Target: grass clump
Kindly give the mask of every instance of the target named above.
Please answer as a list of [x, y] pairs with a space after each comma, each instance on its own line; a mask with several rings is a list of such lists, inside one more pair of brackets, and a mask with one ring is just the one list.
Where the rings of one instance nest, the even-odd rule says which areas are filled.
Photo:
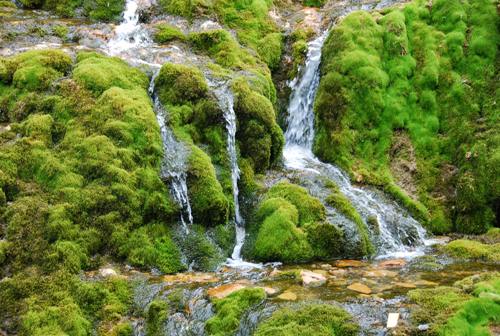
[[359, 331], [359, 326], [352, 321], [352, 317], [345, 311], [339, 307], [323, 304], [313, 304], [294, 309], [290, 308], [282, 308], [276, 311], [271, 317], [260, 324], [255, 333], [256, 336], [269, 336], [273, 335], [286, 336], [298, 335], [296, 336], [316, 335], [321, 336], [342, 335], [346, 336], [351, 335], [357, 335]]
[[252, 307], [261, 303], [265, 300], [266, 294], [262, 288], [246, 288], [239, 290], [222, 299], [215, 299], [213, 303], [214, 303], [216, 313], [214, 317], [210, 318], [207, 322], [205, 328], [208, 334], [208, 335], [221, 336], [234, 334], [237, 330], [240, 324], [240, 320], [245, 312]]

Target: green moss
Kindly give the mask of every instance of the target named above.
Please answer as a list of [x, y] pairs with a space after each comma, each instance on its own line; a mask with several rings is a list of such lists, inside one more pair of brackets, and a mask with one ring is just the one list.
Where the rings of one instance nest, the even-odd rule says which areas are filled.
[[167, 302], [159, 299], [155, 299], [150, 303], [147, 311], [146, 326], [147, 331], [148, 335], [155, 336], [159, 336], [163, 334], [163, 325], [168, 317], [168, 311], [169, 307]]
[[266, 294], [262, 288], [245, 288], [240, 290], [239, 290], [222, 299], [215, 299], [213, 303], [214, 303], [216, 313], [214, 317], [210, 318], [206, 323], [205, 328], [209, 336], [210, 335], [222, 336], [235, 334], [240, 324], [240, 321], [245, 311], [262, 302], [266, 298]]
[[187, 259], [189, 264], [196, 270], [205, 271], [215, 271], [220, 264], [224, 261], [226, 257], [210, 237], [207, 233], [205, 227], [199, 225], [195, 225], [190, 228], [189, 233], [181, 243], [183, 248], [183, 252]]
[[256, 237], [252, 253], [255, 258], [262, 261], [280, 261], [288, 263], [307, 261], [312, 257], [313, 253], [312, 249], [308, 242], [306, 233], [301, 229], [297, 227], [299, 215], [296, 207], [285, 199], [281, 198], [269, 198], [260, 205], [256, 215], [256, 221], [261, 222]]
[[226, 223], [229, 217], [229, 202], [224, 194], [221, 186], [216, 176], [215, 170], [212, 164], [209, 156], [196, 146], [192, 146], [189, 161], [188, 178], [187, 176], [188, 189], [194, 216], [196, 222], [209, 226], [213, 226]]
[[276, 198], [280, 197], [285, 199], [295, 206], [298, 211], [299, 217], [298, 222], [301, 226], [306, 224], [324, 221], [326, 217], [326, 211], [320, 200], [310, 195], [305, 188], [299, 186], [288, 182], [280, 182], [272, 187], [266, 194], [266, 198]]
[[326, 223], [315, 223], [311, 224], [306, 224], [305, 228], [310, 246], [312, 247], [315, 258], [326, 260], [330, 260], [344, 255], [345, 249], [345, 241], [343, 233], [337, 226]]
[[53, 34], [58, 37], [62, 39], [63, 41], [67, 40], [68, 35], [69, 31], [68, 27], [64, 25], [57, 25], [52, 28], [52, 30]]
[[93, 92], [97, 97], [110, 87], [118, 87], [124, 89], [134, 89], [138, 88], [147, 89], [149, 80], [145, 74], [134, 68], [132, 68], [123, 61], [117, 58], [113, 58], [105, 57], [96, 53], [80, 53], [78, 56], [78, 61], [77, 65], [73, 71], [73, 77], [76, 81], [87, 89]]
[[370, 240], [369, 231], [367, 225], [363, 220], [361, 216], [354, 207], [346, 196], [341, 193], [337, 186], [332, 184], [332, 193], [326, 198], [326, 202], [355, 223], [360, 239], [360, 246], [357, 247], [357, 252], [361, 255], [369, 255], [374, 252], [374, 248]]
[[296, 336], [316, 335], [320, 336], [341, 335], [357, 335], [359, 331], [359, 326], [352, 321], [352, 317], [341, 308], [324, 304], [313, 304], [304, 306], [296, 309], [286, 308], [278, 309], [270, 318], [259, 325], [255, 333], [256, 336], [269, 336], [273, 335], [286, 336], [298, 335]]
[[178, 64], [166, 63], [162, 67], [156, 81], [156, 85], [161, 101], [165, 104], [181, 105], [186, 103], [193, 102], [207, 95], [208, 87], [201, 71], [196, 68]]
[[211, 1], [207, 0], [160, 0], [159, 3], [166, 12], [177, 15], [183, 16], [191, 19], [194, 15], [199, 16], [209, 13], [211, 8]]
[[87, 1], [85, 5], [88, 16], [94, 20], [103, 21], [117, 21], [119, 18], [125, 7], [125, 0], [95, 0], [91, 1]]
[[[455, 230], [465, 233], [483, 233], [494, 224], [494, 200], [498, 198], [498, 192], [491, 182], [497, 180], [495, 152], [499, 142], [488, 135], [498, 124], [493, 105], [497, 91], [495, 84], [498, 71], [497, 51], [485, 44], [486, 39], [497, 42], [500, 37], [495, 7], [490, 0], [477, 2], [435, 1], [431, 9], [423, 1], [414, 1], [400, 8], [372, 14], [361, 12], [352, 13], [333, 29], [325, 44], [321, 68], [322, 76], [315, 104], [316, 124], [315, 153], [324, 160], [334, 162], [366, 182], [381, 186], [434, 232], [441, 233]], [[412, 199], [394, 183], [391, 168], [393, 134], [404, 131], [408, 134], [415, 152], [417, 167], [415, 182], [418, 200]], [[457, 173], [452, 179], [446, 167], [457, 167]], [[456, 190], [456, 197], [451, 197], [450, 190]], [[454, 211], [447, 211], [454, 205]]]
[[160, 24], [155, 26], [154, 40], [158, 43], [166, 43], [170, 42], [174, 40], [184, 40], [185, 38], [184, 34], [177, 28], [168, 24]]
[[454, 257], [466, 259], [472, 259], [490, 261], [500, 261], [500, 254], [499, 252], [500, 244], [495, 244], [489, 245], [481, 243], [477, 241], [462, 239], [453, 241], [443, 247], [442, 250], [446, 253]]

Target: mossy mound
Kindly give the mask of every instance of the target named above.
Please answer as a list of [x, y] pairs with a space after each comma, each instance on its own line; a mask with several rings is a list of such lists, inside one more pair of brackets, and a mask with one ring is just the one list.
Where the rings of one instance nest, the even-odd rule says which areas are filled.
[[240, 290], [239, 290], [222, 299], [216, 299], [213, 301], [216, 313], [214, 317], [210, 318], [206, 323], [205, 329], [209, 335], [219, 336], [230, 335], [234, 334], [238, 329], [243, 314], [249, 309], [263, 302], [266, 298], [266, 294], [262, 288], [245, 288]]
[[335, 226], [325, 222], [325, 208], [318, 199], [310, 196], [304, 188], [287, 182], [281, 182], [272, 187], [266, 194], [264, 199], [260, 204], [249, 227], [250, 237], [247, 241], [245, 249], [250, 256], [261, 261], [281, 261], [286, 263], [303, 262], [316, 258], [326, 259], [340, 256], [343, 251], [343, 232]]
[[339, 307], [323, 304], [308, 305], [294, 309], [290, 308], [282, 308], [275, 312], [270, 318], [259, 325], [254, 336], [306, 336], [311, 335], [324, 336], [341, 335], [345, 336], [354, 335], [358, 335], [359, 330], [359, 326], [352, 321], [352, 317], [345, 311]]
[[[320, 85], [315, 103], [316, 133], [314, 149], [317, 155], [324, 160], [334, 162], [364, 181], [382, 187], [411, 211], [416, 218], [428, 223], [428, 228], [437, 233], [456, 231], [473, 234], [485, 233], [495, 222], [496, 205], [499, 198], [498, 183], [498, 156], [499, 140], [494, 130], [499, 128], [495, 99], [498, 95], [498, 53], [494, 46], [500, 39], [497, 10], [493, 1], [485, 0], [471, 2], [440, 0], [430, 6], [424, 1], [417, 0], [398, 8], [391, 8], [372, 13], [356, 12], [349, 15], [333, 29], [324, 46]], [[406, 134], [415, 153], [415, 169], [410, 172], [414, 181], [414, 197], [395, 185], [402, 177], [392, 169], [391, 162], [394, 157], [395, 134]]]
[[183, 40], [186, 38], [184, 34], [177, 28], [168, 24], [160, 24], [155, 26], [154, 41], [158, 43], [167, 43], [176, 40]]
[[54, 11], [55, 13], [64, 17], [75, 17], [77, 8], [83, 8], [85, 15], [94, 20], [103, 21], [118, 21], [125, 6], [125, 0], [56, 0], [20, 0], [21, 5], [26, 8], [35, 9], [43, 8], [44, 9]]
[[417, 304], [417, 308], [412, 313], [411, 318], [415, 325], [422, 324], [430, 324], [429, 335], [490, 335], [489, 326], [499, 323], [500, 309], [499, 297], [500, 293], [500, 279], [498, 273], [486, 274], [470, 277], [457, 282], [451, 287], [440, 287], [429, 289], [421, 289], [410, 291], [408, 295], [411, 302]]
[[451, 256], [463, 259], [480, 260], [498, 262], [500, 261], [500, 243], [488, 245], [477, 241], [462, 239], [453, 241], [446, 245], [442, 247], [443, 251]]
[[0, 139], [0, 209], [3, 224], [1, 254], [2, 272], [8, 271], [12, 280], [1, 282], [4, 308], [0, 314], [0, 321], [13, 321], [8, 325], [2, 325], [2, 329], [30, 334], [89, 334], [96, 326], [111, 334], [130, 330], [130, 326], [120, 317], [128, 311], [128, 302], [118, 306], [115, 299], [96, 303], [103, 314], [88, 311], [88, 303], [79, 301], [87, 295], [104, 295], [99, 286], [83, 295], [77, 291], [86, 286], [77, 276], [81, 271], [98, 267], [103, 256], [148, 269], [155, 267], [164, 272], [173, 273], [183, 269], [178, 248], [173, 242], [168, 227], [178, 217], [178, 211], [158, 173], [163, 155], [159, 131], [147, 89], [148, 77], [119, 60], [91, 53], [79, 54], [75, 66], [69, 56], [59, 51], [45, 50], [27, 52], [1, 61], [2, 79], [0, 86], [1, 116], [11, 124], [11, 130], [2, 133]]

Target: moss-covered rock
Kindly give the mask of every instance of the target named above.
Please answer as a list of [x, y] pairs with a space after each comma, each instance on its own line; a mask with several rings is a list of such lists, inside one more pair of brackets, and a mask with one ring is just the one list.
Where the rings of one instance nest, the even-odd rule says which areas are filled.
[[490, 245], [481, 243], [477, 241], [462, 239], [453, 241], [446, 245], [442, 247], [443, 251], [451, 256], [458, 258], [491, 261], [497, 262], [500, 261], [500, 243]]
[[320, 336], [343, 335], [347, 336], [352, 335], [357, 335], [359, 330], [359, 326], [353, 322], [352, 318], [349, 314], [339, 307], [323, 304], [308, 305], [294, 309], [290, 308], [282, 308], [275, 312], [271, 317], [260, 324], [255, 333], [256, 336], [269, 336], [273, 335], [280, 336], [296, 336], [316, 335]]
[[183, 40], [186, 38], [184, 34], [177, 28], [168, 24], [160, 24], [155, 26], [154, 41], [158, 43], [167, 43], [176, 40]]
[[239, 290], [222, 299], [215, 299], [213, 303], [214, 303], [216, 314], [206, 322], [206, 330], [208, 335], [221, 336], [234, 334], [238, 329], [243, 314], [254, 306], [264, 301], [266, 294], [262, 288], [246, 288]]
[[156, 86], [158, 89], [158, 93], [162, 102], [175, 105], [181, 105], [195, 101], [206, 96], [207, 95], [208, 87], [201, 71], [196, 68], [178, 64], [166, 63], [162, 67], [156, 81]]

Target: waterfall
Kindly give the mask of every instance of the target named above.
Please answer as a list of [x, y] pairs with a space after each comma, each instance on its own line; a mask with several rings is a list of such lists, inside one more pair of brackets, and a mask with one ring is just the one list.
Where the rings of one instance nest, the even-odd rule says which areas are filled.
[[162, 161], [160, 177], [165, 180], [170, 180], [170, 189], [172, 196], [181, 209], [181, 214], [180, 219], [186, 233], [190, 233], [188, 225], [193, 223], [192, 211], [188, 194], [186, 170], [187, 172], [186, 160], [189, 152], [185, 145], [181, 142], [177, 141], [172, 131], [167, 125], [167, 113], [155, 91], [155, 80], [159, 72], [158, 70], [153, 76], [150, 83], [149, 92], [152, 98], [155, 113], [160, 129], [162, 139], [164, 156]]
[[351, 202], [366, 223], [369, 218], [376, 218], [379, 226], [377, 233], [371, 232], [371, 239], [376, 247], [379, 256], [407, 256], [421, 253], [417, 247], [421, 247], [425, 241], [425, 231], [422, 226], [394, 201], [377, 191], [353, 186], [345, 173], [336, 166], [322, 162], [313, 155], [312, 148], [314, 137], [314, 101], [320, 81], [320, 75], [319, 68], [321, 60], [321, 50], [328, 34], [328, 30], [315, 40], [309, 43], [306, 64], [299, 77], [293, 80], [290, 85], [292, 89], [287, 118], [288, 128], [285, 134], [286, 142], [284, 152], [285, 165], [288, 169], [301, 171], [303, 175], [310, 175], [309, 181], [319, 181], [318, 177], [323, 176], [335, 182], [341, 191]]
[[236, 120], [236, 115], [234, 109], [234, 96], [227, 83], [222, 84], [209, 81], [210, 86], [214, 87], [214, 91], [220, 107], [223, 111], [223, 115], [226, 122], [227, 138], [227, 148], [230, 161], [231, 175], [234, 206], [234, 218], [236, 234], [236, 243], [231, 258], [235, 261], [241, 261], [241, 250], [244, 243], [245, 236], [244, 221], [240, 213], [239, 198], [239, 190], [238, 183], [240, 176], [240, 171], [238, 163], [236, 144], [236, 133], [237, 129]]
[[115, 36], [108, 43], [108, 52], [112, 55], [117, 55], [123, 52], [134, 48], [141, 47], [151, 43], [150, 37], [147, 31], [139, 24], [138, 1], [136, 0], [127, 0], [122, 22], [115, 28]]

